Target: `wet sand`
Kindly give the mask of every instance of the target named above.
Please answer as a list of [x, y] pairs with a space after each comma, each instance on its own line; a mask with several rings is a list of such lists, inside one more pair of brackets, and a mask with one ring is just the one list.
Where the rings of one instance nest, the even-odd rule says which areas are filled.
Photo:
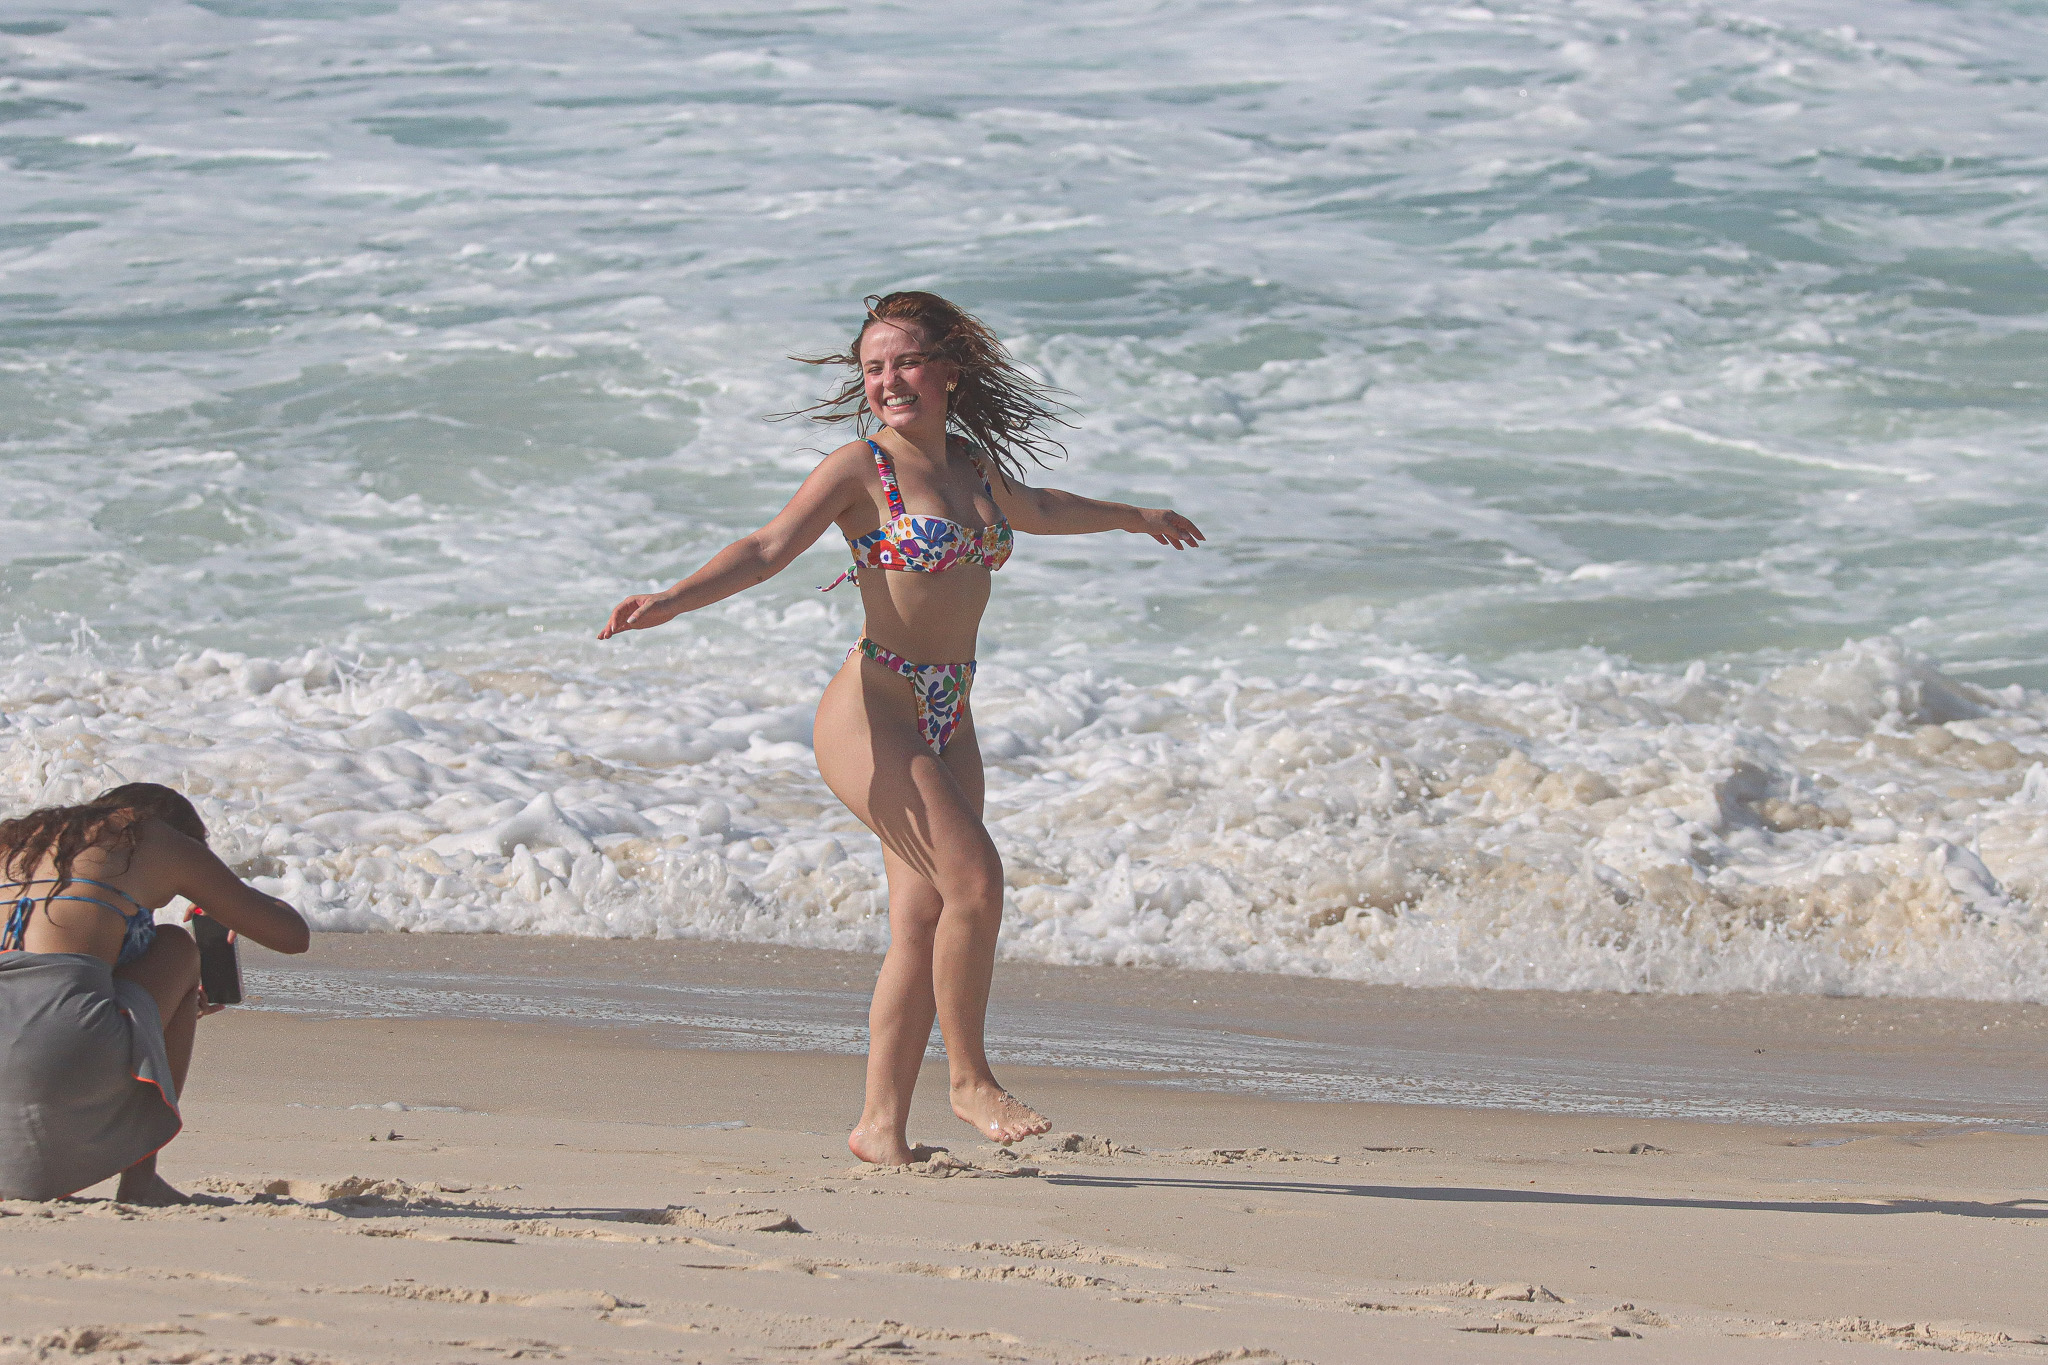
[[[1772, 996], [1665, 996], [1391, 987], [1300, 977], [1002, 963], [990, 1010], [989, 1048], [998, 1062], [1097, 1071], [1127, 1083], [1301, 1099], [1358, 1099], [1567, 1112], [1782, 1122], [1923, 1121], [2048, 1131], [2041, 1061], [2048, 1053], [2048, 1008], [1963, 1002]], [[876, 956], [771, 945], [392, 934], [323, 936], [307, 959], [252, 956], [250, 978], [261, 1008], [321, 1017], [467, 1018], [618, 1026], [671, 1046], [862, 1054]]]
[[[2032, 1358], [2048, 1354], [2038, 1287], [2048, 1263], [2048, 1106], [2030, 1100], [2047, 1010], [1922, 1002], [1657, 998], [1386, 990], [1328, 982], [1003, 966], [996, 1035], [1029, 1038], [1034, 1017], [1071, 1027], [1085, 1066], [1006, 1064], [1003, 1077], [1072, 1135], [1000, 1153], [943, 1112], [943, 1069], [929, 1069], [913, 1134], [950, 1150], [919, 1170], [865, 1171], [843, 1149], [861, 1078], [843, 1028], [875, 959], [735, 945], [322, 935], [306, 959], [248, 964], [326, 980], [327, 1012], [240, 1008], [205, 1022], [184, 1135], [165, 1153], [164, 1174], [212, 1202], [169, 1211], [123, 1209], [96, 1196], [54, 1205], [0, 1204], [0, 1350], [133, 1361], [634, 1360], [1552, 1360], [1614, 1349], [1657, 1360], [1889, 1361], [1901, 1345]], [[1283, 1099], [1373, 1039], [1414, 1058], [1419, 1094], [1472, 1086], [1468, 1104]], [[1909, 1121], [1708, 1121], [1625, 1110], [1647, 1103], [1701, 1107], [1713, 1083], [1733, 1109], [1911, 1110], [1944, 1117]], [[555, 1003], [536, 1017], [373, 1017], [447, 992], [449, 977], [497, 983], [501, 1016], [536, 998]], [[813, 1032], [813, 1046], [752, 1024], [780, 1010]], [[1297, 1058], [1261, 1081], [1231, 1057]], [[688, 1002], [657, 1019], [640, 997], [660, 987]], [[591, 1012], [604, 987], [633, 1008]]]

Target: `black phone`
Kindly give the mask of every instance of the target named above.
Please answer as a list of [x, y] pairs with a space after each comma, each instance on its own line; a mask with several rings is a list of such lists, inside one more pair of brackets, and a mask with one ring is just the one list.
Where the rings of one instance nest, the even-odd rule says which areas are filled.
[[199, 949], [201, 986], [207, 1004], [232, 1005], [241, 1003], [243, 997], [237, 945], [230, 931], [196, 907], [189, 922]]

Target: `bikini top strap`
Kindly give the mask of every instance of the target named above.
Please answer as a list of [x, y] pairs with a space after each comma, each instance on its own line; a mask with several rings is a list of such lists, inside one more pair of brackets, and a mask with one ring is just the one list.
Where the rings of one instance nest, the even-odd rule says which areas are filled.
[[886, 493], [892, 519], [903, 517], [906, 513], [892, 463], [883, 448], [870, 437], [867, 442], [874, 454], [877, 470]]
[[991, 502], [995, 502], [995, 496], [983, 458], [973, 443], [962, 437], [949, 433], [949, 445], [957, 440], [962, 453], [966, 454], [976, 471]]
[[138, 914], [152, 916], [153, 923], [153, 914], [134, 897], [120, 888], [88, 878], [75, 876], [69, 879], [73, 882], [83, 883], [113, 892], [129, 902]]
[[25, 949], [25, 934], [29, 918], [34, 908], [34, 898], [25, 893], [13, 899], [4, 929], [0, 929], [0, 951], [19, 951]]
[[[153, 913], [131, 895], [118, 887], [86, 877], [74, 875], [67, 879], [60, 885], [57, 878], [38, 878], [23, 882], [6, 883], [5, 885], [25, 889], [34, 885], [51, 884], [58, 892], [73, 884], [83, 884], [112, 892], [128, 902], [134, 908], [132, 912], [122, 910], [116, 906], [105, 906], [128, 919], [144, 916], [153, 917]], [[53, 894], [52, 899], [81, 899], [103, 905], [107, 904], [92, 897], [75, 897], [57, 896]], [[29, 896], [22, 899], [36, 899]]]
[[[154, 929], [153, 913], [120, 888], [88, 878], [73, 876], [61, 884], [53, 877], [4, 884], [15, 889], [4, 926], [0, 928], [0, 952], [24, 951], [27, 925], [39, 898], [47, 902], [54, 899], [85, 901], [112, 910], [124, 919], [123, 947], [140, 932], [142, 924], [148, 924], [152, 933]], [[115, 893], [135, 908], [132, 913], [95, 897], [57, 894], [73, 883], [81, 883]], [[39, 884], [51, 884], [54, 890], [47, 897], [38, 898], [28, 889]]]

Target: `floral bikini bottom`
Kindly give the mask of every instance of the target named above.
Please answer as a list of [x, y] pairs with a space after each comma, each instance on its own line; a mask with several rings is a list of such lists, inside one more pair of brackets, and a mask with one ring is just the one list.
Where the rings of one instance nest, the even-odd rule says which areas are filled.
[[967, 703], [977, 663], [914, 664], [863, 636], [849, 651], [850, 659], [856, 652], [898, 673], [911, 683], [920, 734], [934, 753], [942, 755], [955, 733]]

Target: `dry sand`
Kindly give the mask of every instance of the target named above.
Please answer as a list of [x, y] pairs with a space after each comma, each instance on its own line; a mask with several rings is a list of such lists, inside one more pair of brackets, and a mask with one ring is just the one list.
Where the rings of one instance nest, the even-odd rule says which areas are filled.
[[[1594, 1359], [1840, 1362], [1893, 1359], [1901, 1347], [2048, 1358], [2048, 1137], [1955, 1123], [1761, 1124], [1417, 1104], [1320, 1103], [1164, 1088], [1157, 1073], [1006, 1066], [1005, 1079], [1071, 1135], [998, 1152], [943, 1113], [943, 1069], [929, 1068], [915, 1135], [951, 1151], [908, 1172], [858, 1169], [842, 1142], [858, 1103], [859, 1058], [821, 1052], [684, 1049], [658, 1027], [464, 1019], [321, 1018], [238, 1009], [205, 1022], [183, 1135], [164, 1155], [164, 1174], [206, 1202], [161, 1212], [108, 1203], [111, 1185], [59, 1204], [0, 1203], [0, 1360], [291, 1361], [1460, 1361]], [[1006, 1006], [1112, 989], [1125, 1012], [1205, 1002], [1216, 1033], [1343, 1027], [1517, 1058], [1627, 1054], [1710, 1068], [1742, 1055], [1862, 1070], [1931, 1096], [1952, 1070], [1970, 1094], [1998, 1093], [2009, 1124], [2028, 1118], [2016, 1095], [2048, 1020], [2031, 1008], [1826, 1001], [1700, 1001], [1389, 991], [1327, 983], [1003, 967]], [[650, 971], [739, 990], [859, 990], [872, 959], [698, 945], [319, 936], [312, 970], [398, 972], [451, 963], [481, 978]]]

